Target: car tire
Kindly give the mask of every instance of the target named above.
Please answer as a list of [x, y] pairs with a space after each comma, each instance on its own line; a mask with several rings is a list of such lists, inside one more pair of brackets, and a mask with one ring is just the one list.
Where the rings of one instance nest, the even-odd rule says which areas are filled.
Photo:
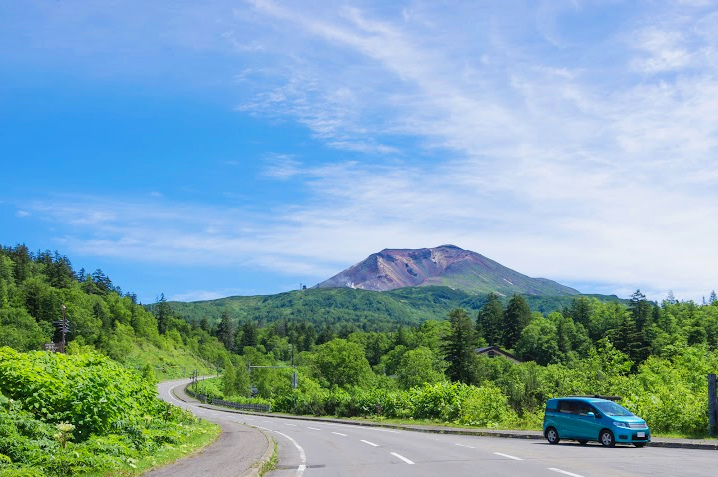
[[559, 443], [560, 439], [558, 432], [554, 427], [548, 427], [545, 432], [545, 436], [550, 445], [551, 444], [554, 445]]
[[646, 446], [646, 443], [634, 443], [635, 447], [640, 448], [642, 448]]
[[609, 429], [605, 429], [600, 432], [599, 437], [599, 442], [605, 447], [615, 447], [615, 440], [614, 435]]
[[578, 440], [578, 442], [580, 445], [586, 445], [588, 442], [588, 440], [582, 440], [584, 439]]

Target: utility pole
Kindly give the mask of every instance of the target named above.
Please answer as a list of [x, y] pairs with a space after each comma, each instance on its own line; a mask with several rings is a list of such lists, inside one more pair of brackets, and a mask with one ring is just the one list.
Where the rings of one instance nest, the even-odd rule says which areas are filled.
[[66, 318], [66, 307], [63, 303], [61, 306], [62, 314], [62, 319], [54, 322], [59, 329], [61, 333], [61, 340], [59, 352], [63, 353], [65, 352], [66, 340], [66, 334], [70, 331], [68, 322]]
[[708, 374], [708, 388], [709, 410], [709, 435], [714, 436], [718, 436], [718, 395], [716, 374]]

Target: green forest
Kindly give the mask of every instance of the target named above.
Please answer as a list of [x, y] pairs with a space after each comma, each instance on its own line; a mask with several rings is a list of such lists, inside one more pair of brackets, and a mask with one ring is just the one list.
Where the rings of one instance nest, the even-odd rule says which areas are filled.
[[[201, 381], [202, 392], [232, 401], [269, 403], [274, 411], [303, 414], [420, 421], [482, 427], [539, 429], [546, 398], [571, 394], [622, 395], [622, 404], [646, 419], [655, 434], [705, 437], [708, 430], [707, 374], [718, 371], [718, 300], [714, 291], [704, 304], [677, 300], [670, 294], [660, 303], [651, 302], [638, 290], [626, 300], [603, 296], [545, 297], [470, 295], [441, 287], [375, 292], [356, 290], [305, 290], [265, 297], [237, 297], [193, 304], [170, 303], [161, 296], [157, 303], [142, 305], [132, 293], [124, 293], [101, 271], [73, 270], [70, 260], [56, 252], [32, 252], [22, 245], [0, 249], [0, 475], [76, 475], [106, 469], [131, 469], [160, 449], [181, 447], [190, 436], [217, 433], [179, 410], [157, 400], [153, 387], [158, 379], [220, 372], [220, 378]], [[64, 315], [68, 322], [66, 354], [42, 351], [46, 343], [62, 341], [58, 325]], [[521, 361], [482, 355], [476, 349], [496, 345]]]
[[[229, 353], [215, 337], [167, 314], [153, 314], [140, 305], [132, 294], [123, 294], [100, 269], [90, 274], [74, 271], [68, 258], [57, 253], [45, 252], [32, 253], [23, 244], [15, 247], [0, 247], [0, 476], [121, 475], [134, 475], [210, 442], [218, 436], [219, 428], [157, 399], [155, 387], [156, 380], [184, 376], [195, 370], [203, 374], [215, 373], [217, 365], [229, 360]], [[58, 327], [63, 315], [63, 306], [68, 325], [66, 354], [43, 352], [45, 343], [62, 341]]]

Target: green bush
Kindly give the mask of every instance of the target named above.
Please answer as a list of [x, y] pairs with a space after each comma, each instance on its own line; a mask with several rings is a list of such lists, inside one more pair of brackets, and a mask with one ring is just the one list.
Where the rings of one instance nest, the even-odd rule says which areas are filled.
[[156, 398], [156, 392], [150, 383], [106, 357], [98, 354], [69, 355], [39, 352], [19, 353], [9, 348], [0, 348], [0, 392], [18, 401], [37, 418], [52, 423], [67, 422], [74, 425], [76, 439], [83, 440], [93, 433], [99, 434], [108, 431], [114, 422], [121, 420], [139, 421], [143, 415], [157, 413], [161, 404]]
[[497, 427], [508, 422], [516, 421], [516, 417], [513, 411], [508, 405], [508, 400], [498, 387], [492, 384], [485, 384], [484, 386], [478, 387], [466, 387], [462, 393], [462, 401], [461, 414], [458, 419], [461, 424], [483, 427]]
[[130, 467], [135, 460], [153, 453], [165, 446], [179, 444], [187, 440], [194, 429], [195, 418], [188, 412], [159, 400], [151, 384], [106, 357], [94, 354], [66, 355], [37, 352], [19, 353], [8, 348], [0, 348], [0, 475], [70, 476]]

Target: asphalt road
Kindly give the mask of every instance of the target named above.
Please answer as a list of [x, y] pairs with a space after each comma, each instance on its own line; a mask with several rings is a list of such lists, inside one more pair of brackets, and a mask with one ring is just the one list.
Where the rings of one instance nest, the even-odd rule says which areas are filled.
[[[228, 412], [185, 403], [179, 404], [210, 420], [253, 426], [274, 438], [278, 445], [279, 463], [277, 469], [266, 475], [272, 477], [375, 476], [503, 476], [558, 477], [669, 476], [682, 477], [718, 475], [718, 451], [712, 450], [657, 447], [636, 448], [631, 446], [602, 447], [594, 442], [584, 446], [569, 441], [553, 446], [543, 440], [428, 433], [330, 422]], [[189, 472], [185, 476], [209, 475]], [[254, 435], [255, 446], [262, 446]], [[163, 475], [180, 475], [175, 472]]]
[[[222, 429], [221, 437], [199, 454], [182, 459], [171, 465], [143, 474], [148, 477], [232, 477], [256, 475], [254, 464], [263, 459], [268, 460], [273, 450], [273, 445], [265, 434], [254, 427], [245, 424], [243, 415], [202, 408], [198, 402], [183, 394], [183, 389], [190, 379], [183, 379], [158, 384], [158, 391], [160, 398], [190, 411], [199, 417], [219, 424]], [[183, 400], [178, 399], [176, 395], [180, 396]]]
[[360, 426], [289, 419], [247, 416], [245, 422], [267, 430], [278, 441], [280, 467], [267, 475], [275, 477], [356, 476], [513, 476], [554, 477], [569, 476], [580, 477], [637, 476], [718, 476], [718, 451], [621, 446], [604, 448], [597, 444], [583, 446], [569, 442], [553, 446], [544, 441], [425, 433]]

